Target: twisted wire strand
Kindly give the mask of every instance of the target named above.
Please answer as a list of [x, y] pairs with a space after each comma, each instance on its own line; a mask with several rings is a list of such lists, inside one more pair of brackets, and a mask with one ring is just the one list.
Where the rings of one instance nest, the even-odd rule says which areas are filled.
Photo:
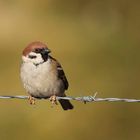
[[[98, 98], [96, 97], [97, 93], [93, 96], [88, 96], [74, 97], [66, 96], [68, 97], [57, 97], [59, 96], [56, 97], [58, 101], [59, 100], [61, 99], [68, 100], [72, 100], [81, 101], [86, 103], [87, 102], [105, 102], [103, 101], [112, 102], [132, 102], [130, 103], [135, 102], [140, 102], [140, 99], [134, 99], [120, 98]], [[16, 95], [18, 96], [0, 96], [0, 99], [27, 99], [30, 97], [28, 96]]]

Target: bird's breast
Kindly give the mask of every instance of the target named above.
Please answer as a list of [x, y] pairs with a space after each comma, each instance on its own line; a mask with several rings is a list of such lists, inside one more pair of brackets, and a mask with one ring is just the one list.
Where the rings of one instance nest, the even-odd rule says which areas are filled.
[[28, 63], [23, 63], [21, 67], [21, 78], [25, 88], [29, 94], [33, 95], [34, 96], [40, 96], [44, 97], [54, 95], [60, 95], [64, 93], [64, 86], [62, 80], [58, 78], [57, 73], [57, 69], [52, 65], [49, 63], [44, 63], [40, 65], [36, 66], [32, 64]]

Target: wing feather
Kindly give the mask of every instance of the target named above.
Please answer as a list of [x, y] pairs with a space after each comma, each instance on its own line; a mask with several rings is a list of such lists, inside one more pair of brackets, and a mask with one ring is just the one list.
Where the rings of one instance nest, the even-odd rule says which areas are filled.
[[60, 78], [63, 82], [65, 89], [67, 90], [69, 86], [69, 84], [64, 72], [62, 67], [58, 61], [54, 58], [50, 56], [50, 58], [56, 62], [57, 66], [58, 78]]

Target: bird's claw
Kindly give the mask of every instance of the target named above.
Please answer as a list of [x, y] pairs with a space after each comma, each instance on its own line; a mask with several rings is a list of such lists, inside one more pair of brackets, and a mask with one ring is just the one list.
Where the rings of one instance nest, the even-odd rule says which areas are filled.
[[50, 102], [54, 105], [54, 104], [57, 105], [58, 105], [57, 100], [55, 95], [54, 95], [49, 98]]
[[29, 102], [31, 105], [35, 105], [35, 98], [31, 96], [28, 97]]

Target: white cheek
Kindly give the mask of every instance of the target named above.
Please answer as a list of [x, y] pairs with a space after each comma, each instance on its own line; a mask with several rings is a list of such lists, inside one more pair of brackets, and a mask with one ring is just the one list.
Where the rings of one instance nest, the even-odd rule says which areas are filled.
[[27, 62], [30, 63], [28, 62], [36, 64], [40, 63], [44, 61], [42, 58], [41, 54], [37, 53], [39, 54], [32, 52], [28, 54], [31, 55], [35, 56], [37, 57], [32, 59], [27, 56], [29, 55], [25, 56], [22, 56], [22, 58], [23, 62]]

